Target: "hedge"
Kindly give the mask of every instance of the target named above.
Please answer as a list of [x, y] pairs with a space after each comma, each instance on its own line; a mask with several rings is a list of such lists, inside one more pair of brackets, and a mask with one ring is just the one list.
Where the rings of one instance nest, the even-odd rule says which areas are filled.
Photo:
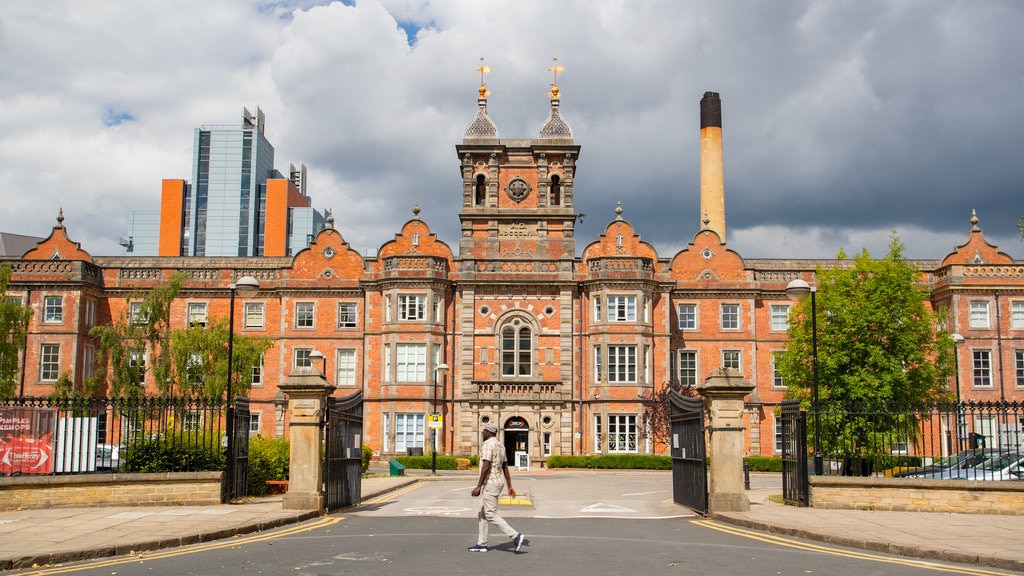
[[[637, 469], [670, 470], [672, 466], [672, 460], [671, 456], [630, 454], [615, 454], [613, 455], [566, 456], [555, 455], [547, 457], [546, 466], [550, 468], [618, 469]], [[782, 458], [774, 457], [750, 456], [743, 459], [748, 466], [750, 471], [765, 472], [782, 472]]]
[[[398, 456], [394, 458], [408, 469], [432, 469], [432, 456], [428, 455], [422, 456]], [[437, 454], [436, 470], [457, 470], [457, 460], [462, 457]], [[478, 455], [469, 457], [471, 467], [477, 467], [479, 459]]]

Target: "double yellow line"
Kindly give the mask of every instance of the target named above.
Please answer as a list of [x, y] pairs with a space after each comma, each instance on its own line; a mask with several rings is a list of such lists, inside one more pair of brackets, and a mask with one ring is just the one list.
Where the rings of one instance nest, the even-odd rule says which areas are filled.
[[795, 540], [790, 538], [744, 529], [729, 525], [720, 524], [710, 520], [693, 520], [693, 524], [726, 533], [783, 547], [869, 561], [913, 567], [936, 571], [979, 576], [1006, 576], [1010, 573], [993, 571], [982, 568], [960, 567], [948, 566], [929, 561], [885, 556], [852, 550], [845, 550], [828, 546]]

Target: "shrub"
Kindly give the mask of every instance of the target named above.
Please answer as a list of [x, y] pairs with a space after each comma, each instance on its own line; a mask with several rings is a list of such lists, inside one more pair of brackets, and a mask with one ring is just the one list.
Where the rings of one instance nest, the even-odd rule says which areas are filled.
[[224, 452], [220, 445], [219, 438], [205, 432], [179, 432], [165, 435], [155, 435], [148, 438], [140, 438], [129, 442], [120, 454], [121, 464], [120, 471], [130, 473], [147, 473], [224, 470], [226, 461]]
[[782, 461], [781, 457], [749, 456], [744, 458], [744, 462], [748, 465], [748, 470], [755, 472], [782, 472]]
[[289, 476], [290, 454], [290, 444], [286, 438], [276, 438], [266, 439], [258, 436], [250, 439], [248, 461], [248, 496], [262, 496], [267, 494], [267, 480], [288, 480]]
[[361, 473], [364, 474], [367, 472], [373, 455], [373, 450], [367, 444], [362, 444], [361, 451]]
[[642, 469], [669, 470], [672, 466], [672, 459], [668, 456], [632, 454], [610, 454], [606, 455], [578, 456], [557, 455], [549, 456], [546, 461], [547, 467], [552, 468], [618, 469]]
[[[408, 469], [432, 469], [432, 456], [426, 455], [424, 456], [399, 456], [395, 458]], [[457, 470], [457, 460], [465, 457], [459, 457], [439, 454], [437, 457], [437, 464], [436, 468], [439, 470]], [[470, 467], [477, 467], [479, 456], [469, 456]]]

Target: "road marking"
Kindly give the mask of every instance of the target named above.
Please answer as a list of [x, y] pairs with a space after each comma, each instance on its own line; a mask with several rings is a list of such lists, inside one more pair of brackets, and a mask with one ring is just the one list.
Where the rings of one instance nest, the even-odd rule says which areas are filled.
[[597, 503], [583, 508], [579, 512], [592, 513], [634, 513], [637, 511], [629, 508], [601, 503]]
[[981, 568], [947, 566], [930, 561], [883, 556], [866, 552], [847, 550], [797, 540], [786, 537], [729, 526], [717, 523], [711, 520], [693, 520], [692, 524], [708, 528], [722, 532], [779, 546], [849, 558], [885, 563], [974, 576], [1006, 576], [1008, 572], [997, 572]]
[[622, 495], [624, 496], [642, 496], [661, 493], [668, 492], [665, 490], [656, 490], [658, 491], [653, 491], [634, 493], [628, 493]]
[[468, 512], [472, 509], [463, 507], [421, 507], [405, 508], [404, 510], [407, 514], [423, 516], [434, 515], [444, 516], [459, 515], [464, 512]]

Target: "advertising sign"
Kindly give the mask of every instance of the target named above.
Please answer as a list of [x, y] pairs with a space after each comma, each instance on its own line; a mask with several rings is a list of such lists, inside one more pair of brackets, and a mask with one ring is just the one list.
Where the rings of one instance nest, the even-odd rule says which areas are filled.
[[52, 474], [54, 467], [54, 437], [57, 419], [57, 410], [49, 408], [10, 407], [0, 407], [0, 474]]

